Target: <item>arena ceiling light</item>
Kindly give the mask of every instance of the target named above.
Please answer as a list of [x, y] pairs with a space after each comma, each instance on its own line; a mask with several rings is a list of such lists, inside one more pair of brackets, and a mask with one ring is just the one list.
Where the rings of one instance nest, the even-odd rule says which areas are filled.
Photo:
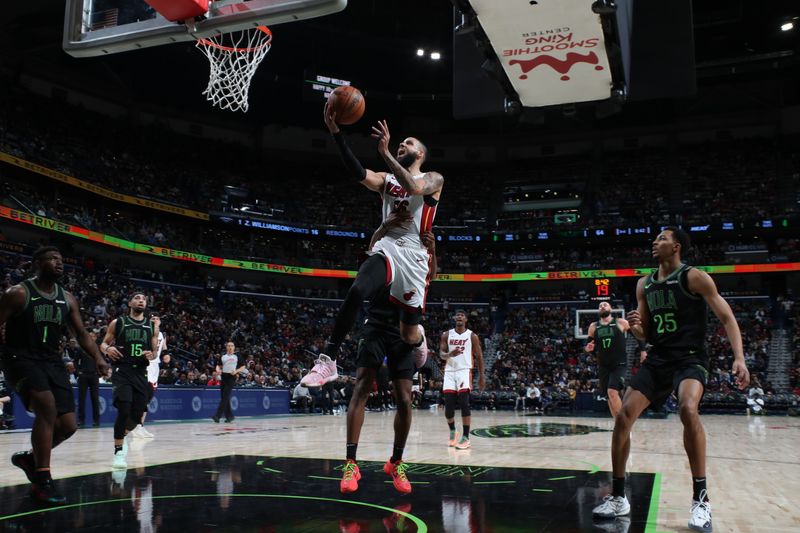
[[417, 48], [416, 55], [419, 57], [423, 57], [425, 54], [425, 50], [421, 48], [419, 48], [418, 50]]
[[794, 24], [792, 20], [781, 25], [781, 30], [784, 31], [789, 31], [793, 29], [794, 28]]
[[441, 55], [440, 52], [436, 51], [430, 54], [430, 59], [436, 61], [440, 60], [441, 59]]

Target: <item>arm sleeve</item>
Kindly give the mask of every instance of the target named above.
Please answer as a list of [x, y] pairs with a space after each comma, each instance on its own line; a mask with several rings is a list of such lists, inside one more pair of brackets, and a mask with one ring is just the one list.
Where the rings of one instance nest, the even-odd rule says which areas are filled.
[[336, 132], [333, 136], [335, 142], [340, 152], [341, 156], [346, 168], [356, 177], [358, 181], [363, 181], [366, 177], [366, 171], [360, 162], [352, 152], [346, 142], [345, 138], [341, 132]]

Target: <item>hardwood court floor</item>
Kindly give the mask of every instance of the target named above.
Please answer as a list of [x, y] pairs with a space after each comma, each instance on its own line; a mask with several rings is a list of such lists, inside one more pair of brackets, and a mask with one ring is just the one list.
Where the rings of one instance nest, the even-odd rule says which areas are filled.
[[[715, 532], [800, 531], [800, 420], [784, 417], [703, 416], [708, 439], [708, 478]], [[592, 479], [596, 487], [608, 479], [612, 421], [608, 418], [543, 417], [505, 411], [473, 413], [472, 450], [458, 451], [446, 446], [447, 431], [441, 411], [416, 411], [404, 457], [408, 462], [460, 466], [484, 466], [574, 471], [590, 474], [599, 469]], [[345, 416], [296, 415], [256, 419], [238, 418], [233, 424], [216, 424], [212, 422], [160, 423], [148, 426], [157, 437], [153, 441], [133, 440], [130, 447], [128, 479], [135, 478], [143, 467], [234, 455], [244, 456], [314, 458], [340, 460], [344, 457]], [[665, 420], [641, 419], [634, 428], [629, 472], [655, 474], [652, 494], [635, 494], [631, 499], [653, 497], [651, 508], [646, 531], [686, 531], [691, 493], [691, 480], [682, 443], [682, 426], [675, 415]], [[111, 427], [80, 430], [73, 438], [55, 451], [52, 463], [55, 479], [110, 471], [113, 449]], [[393, 412], [371, 413], [367, 415], [358, 451], [359, 461], [384, 462], [391, 453]], [[29, 433], [8, 433], [0, 435], [0, 487], [25, 483], [24, 474], [4, 459], [14, 451], [28, 447]], [[0, 516], [17, 512], [4, 497], [0, 502]], [[408, 476], [415, 481], [414, 468]]]

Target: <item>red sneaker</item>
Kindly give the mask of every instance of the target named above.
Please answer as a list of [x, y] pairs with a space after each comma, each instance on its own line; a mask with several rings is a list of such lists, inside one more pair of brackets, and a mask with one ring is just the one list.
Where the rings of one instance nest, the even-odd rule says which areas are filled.
[[403, 494], [410, 494], [412, 490], [411, 484], [407, 477], [405, 472], [409, 466], [401, 460], [396, 463], [392, 463], [389, 459], [383, 469], [385, 473], [391, 475], [393, 480], [393, 484], [396, 490]]
[[358, 488], [358, 482], [361, 478], [360, 471], [355, 461], [351, 460], [347, 460], [344, 467], [342, 479], [340, 483], [340, 489], [341, 493], [350, 493], [355, 492]]

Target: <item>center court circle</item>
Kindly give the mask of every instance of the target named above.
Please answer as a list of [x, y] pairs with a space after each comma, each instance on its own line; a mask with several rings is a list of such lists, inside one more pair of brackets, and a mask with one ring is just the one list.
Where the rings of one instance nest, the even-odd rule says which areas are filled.
[[[243, 494], [221, 493], [210, 493], [206, 494], [189, 494], [175, 495], [153, 496], [151, 500], [182, 499], [219, 497], [242, 498], [262, 498], [306, 500], [333, 503], [340, 503], [366, 507], [401, 515], [412, 521], [417, 527], [417, 533], [427, 533], [428, 529], [426, 523], [416, 516], [397, 509], [370, 503], [331, 498], [296, 495], [268, 494]], [[0, 521], [9, 520], [31, 515], [47, 513], [81, 507], [126, 502], [130, 502], [129, 498], [116, 499], [72, 504], [9, 515], [0, 516]]]

